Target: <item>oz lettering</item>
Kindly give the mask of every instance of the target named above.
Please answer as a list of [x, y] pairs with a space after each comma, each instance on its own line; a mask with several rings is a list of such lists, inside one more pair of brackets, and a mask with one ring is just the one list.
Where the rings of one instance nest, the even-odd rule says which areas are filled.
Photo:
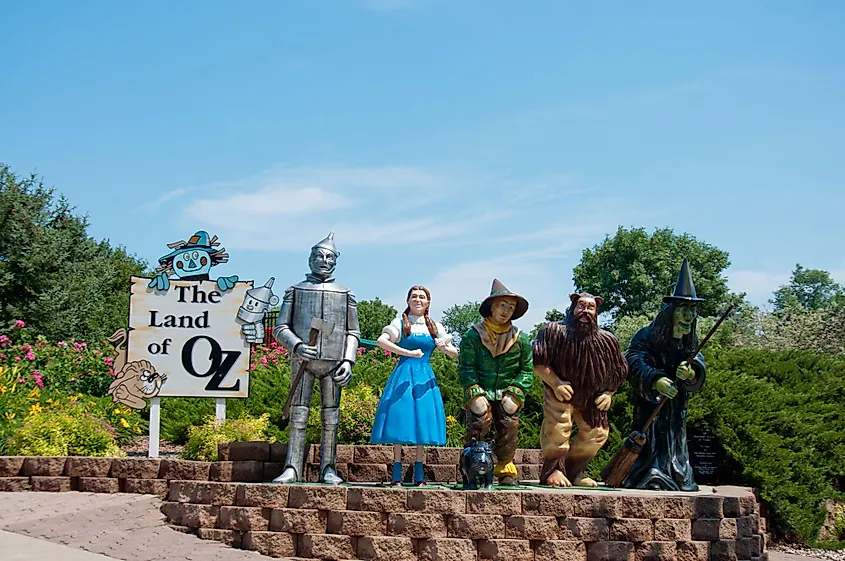
[[[240, 379], [231, 387], [221, 387], [220, 385], [235, 363], [242, 351], [223, 351], [216, 340], [204, 335], [198, 335], [188, 340], [183, 347], [181, 355], [182, 365], [189, 374], [195, 377], [202, 378], [211, 377], [205, 388], [206, 391], [239, 391]], [[210, 362], [208, 369], [203, 373], [197, 372], [193, 361], [195, 344], [202, 339], [206, 339], [211, 347], [208, 358]]]

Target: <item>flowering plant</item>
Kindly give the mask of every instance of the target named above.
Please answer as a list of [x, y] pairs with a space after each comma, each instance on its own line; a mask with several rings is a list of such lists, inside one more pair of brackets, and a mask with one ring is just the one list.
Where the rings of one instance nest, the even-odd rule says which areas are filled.
[[218, 444], [232, 442], [265, 441], [275, 442], [274, 438], [268, 438], [267, 432], [269, 425], [269, 414], [264, 414], [257, 418], [244, 414], [241, 418], [227, 419], [219, 423], [214, 416], [207, 416], [201, 426], [193, 426], [188, 429], [188, 441], [182, 453], [183, 458], [191, 460], [218, 461]]

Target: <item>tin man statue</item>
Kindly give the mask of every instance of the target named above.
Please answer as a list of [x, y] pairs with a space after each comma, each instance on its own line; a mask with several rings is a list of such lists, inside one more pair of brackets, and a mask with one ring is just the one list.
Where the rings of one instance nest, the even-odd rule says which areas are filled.
[[277, 324], [273, 331], [273, 337], [291, 353], [291, 388], [286, 409], [290, 407], [290, 429], [286, 463], [282, 474], [273, 482], [288, 483], [305, 480], [304, 469], [306, 442], [306, 427], [315, 378], [319, 379], [322, 408], [321, 412], [322, 430], [319, 481], [335, 485], [343, 483], [336, 470], [337, 432], [341, 391], [351, 381], [352, 369], [356, 359], [360, 336], [357, 306], [354, 294], [334, 280], [333, 275], [339, 254], [334, 247], [333, 233], [312, 247], [309, 259], [310, 272], [305, 280], [289, 288], [285, 291]]

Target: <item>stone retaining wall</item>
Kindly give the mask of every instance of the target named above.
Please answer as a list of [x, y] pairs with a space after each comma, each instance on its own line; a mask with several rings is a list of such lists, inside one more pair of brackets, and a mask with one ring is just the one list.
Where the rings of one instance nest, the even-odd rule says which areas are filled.
[[688, 496], [640, 492], [567, 490], [461, 491], [363, 486], [268, 485], [173, 481], [162, 511], [173, 525], [204, 538], [273, 556], [306, 559], [427, 560], [454, 561], [466, 559], [519, 561], [562, 560], [674, 560], [689, 561], [766, 559], [765, 540], [761, 530], [758, 506], [750, 491], [739, 496], [700, 494]]

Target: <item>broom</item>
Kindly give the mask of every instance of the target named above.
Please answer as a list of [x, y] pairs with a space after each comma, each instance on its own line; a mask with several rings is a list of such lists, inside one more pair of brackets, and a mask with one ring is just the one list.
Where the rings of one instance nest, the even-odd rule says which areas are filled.
[[[647, 440], [646, 433], [668, 399], [663, 398], [654, 410], [641, 430], [634, 430], [627, 438], [621, 447], [600, 474], [606, 485], [613, 487], [620, 487], [638, 458]], [[691, 362], [695, 358], [718, 328], [734, 308], [732, 303], [709, 331], [687, 362]]]

